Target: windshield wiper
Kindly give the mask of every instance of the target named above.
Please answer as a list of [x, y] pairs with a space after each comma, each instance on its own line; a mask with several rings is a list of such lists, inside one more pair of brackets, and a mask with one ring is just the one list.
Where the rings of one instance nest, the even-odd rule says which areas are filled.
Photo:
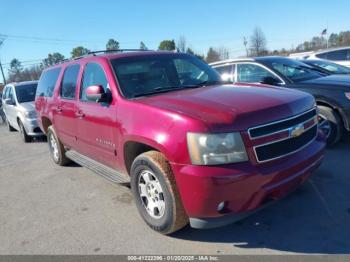
[[172, 91], [176, 91], [185, 89], [190, 88], [199, 88], [212, 85], [218, 84], [222, 84], [233, 83], [229, 81], [206, 81], [208, 80], [195, 84], [188, 85], [174, 86], [162, 86], [154, 88], [153, 91], [149, 92], [142, 93], [133, 95], [133, 98], [145, 96], [150, 95], [163, 93]]
[[181, 86], [187, 88], [196, 88], [208, 86], [219, 84], [232, 84], [232, 82], [230, 81], [220, 81], [222, 80], [214, 81], [210, 81], [206, 80], [206, 81], [201, 82], [197, 84], [185, 85]]
[[152, 90], [154, 91], [142, 93], [133, 95], [133, 98], [144, 96], [156, 94], [164, 93], [172, 91], [177, 91], [183, 89], [185, 88], [183, 88], [178, 86], [174, 86], [172, 87], [169, 86], [165, 87], [157, 87]]

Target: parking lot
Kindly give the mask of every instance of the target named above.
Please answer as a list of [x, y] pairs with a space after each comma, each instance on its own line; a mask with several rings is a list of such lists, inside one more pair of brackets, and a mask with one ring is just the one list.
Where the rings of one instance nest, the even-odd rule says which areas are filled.
[[41, 141], [25, 144], [21, 141], [17, 132], [11, 133], [7, 131], [5, 125], [0, 125], [0, 254], [279, 254], [284, 253], [303, 254], [350, 254], [350, 138], [349, 134], [336, 148], [328, 151], [324, 163], [311, 180], [291, 195], [278, 203], [244, 220], [226, 227], [209, 230], [196, 230], [188, 227], [171, 236], [164, 236], [151, 231], [140, 218], [134, 205], [130, 190], [126, 187], [116, 185], [106, 181], [85, 168], [75, 165], [64, 167], [56, 166], [50, 159], [46, 142]]

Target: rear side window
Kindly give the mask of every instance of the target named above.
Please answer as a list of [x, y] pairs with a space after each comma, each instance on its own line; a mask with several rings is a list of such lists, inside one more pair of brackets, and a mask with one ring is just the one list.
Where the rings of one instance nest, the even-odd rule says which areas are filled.
[[75, 65], [71, 65], [66, 68], [64, 73], [60, 91], [60, 94], [61, 98], [70, 99], [74, 99], [75, 97], [75, 93], [77, 85], [77, 78], [79, 73], [80, 67], [81, 66], [77, 64]]
[[55, 86], [60, 72], [61, 68], [57, 68], [49, 70], [48, 70], [42, 73], [41, 77], [40, 78], [39, 83], [37, 88], [36, 97], [52, 97]]
[[82, 86], [80, 92], [80, 100], [83, 101], [89, 101], [87, 100], [85, 91], [89, 86], [96, 85], [102, 86], [102, 87], [106, 93], [109, 89], [108, 86], [108, 82], [105, 74], [104, 71], [100, 65], [95, 63], [90, 63], [88, 64], [87, 64], [84, 71], [83, 78]]
[[349, 54], [349, 50], [345, 49], [343, 50], [339, 50], [330, 52], [327, 54], [327, 58], [328, 60], [339, 61], [346, 60], [350, 60]]
[[327, 59], [327, 53], [320, 53], [322, 54], [317, 54], [316, 57], [323, 59]]

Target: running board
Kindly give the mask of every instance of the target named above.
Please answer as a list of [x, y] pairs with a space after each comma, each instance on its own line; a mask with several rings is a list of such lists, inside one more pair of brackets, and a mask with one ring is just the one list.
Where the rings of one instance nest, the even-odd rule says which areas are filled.
[[99, 175], [108, 180], [115, 183], [122, 184], [130, 183], [130, 179], [129, 176], [124, 174], [120, 173], [113, 169], [90, 158], [83, 155], [73, 150], [70, 150], [65, 153], [66, 157], [70, 159], [80, 165], [89, 169], [98, 175]]

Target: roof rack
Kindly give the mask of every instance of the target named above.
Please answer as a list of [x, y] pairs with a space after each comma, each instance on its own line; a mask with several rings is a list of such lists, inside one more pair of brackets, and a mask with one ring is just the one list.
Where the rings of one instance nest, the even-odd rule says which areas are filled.
[[111, 49], [107, 50], [102, 50], [94, 51], [90, 51], [84, 55], [73, 58], [67, 58], [55, 64], [56, 65], [70, 61], [77, 60], [84, 58], [91, 55], [94, 56], [96, 56], [96, 54], [103, 53], [110, 53], [127, 52], [139, 52], [146, 51], [144, 52], [150, 51], [154, 51], [152, 50], [146, 49], [148, 50], [140, 49]]
[[153, 51], [154, 50], [135, 49], [108, 49], [110, 50], [105, 50], [93, 51], [86, 53], [89, 55], [95, 55], [99, 53], [106, 53], [123, 52], [135, 52], [142, 51], [140, 52], [145, 51], [145, 52], [149, 51]]

